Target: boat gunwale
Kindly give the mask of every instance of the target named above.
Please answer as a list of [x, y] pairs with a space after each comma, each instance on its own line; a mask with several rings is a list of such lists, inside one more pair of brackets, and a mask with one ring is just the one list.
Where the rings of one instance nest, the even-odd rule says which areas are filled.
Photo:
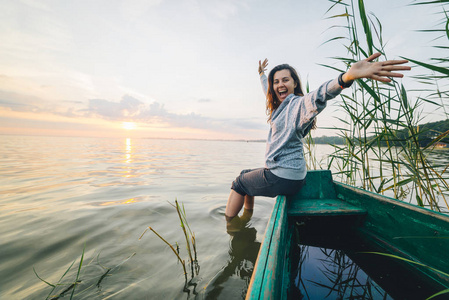
[[[428, 208], [417, 205], [412, 203], [408, 203], [401, 200], [396, 199], [389, 196], [383, 195], [356, 187], [352, 186], [337, 181], [333, 181], [336, 186], [341, 186], [342, 188], [350, 190], [357, 193], [362, 193], [366, 194], [371, 197], [372, 197], [381, 202], [395, 205], [399, 206], [403, 208], [409, 209], [419, 213], [424, 213], [430, 216], [435, 217], [445, 222], [449, 222], [449, 216], [447, 213], [435, 211]], [[337, 189], [336, 190], [337, 194], [337, 198], [344, 201], [349, 201], [341, 196]]]

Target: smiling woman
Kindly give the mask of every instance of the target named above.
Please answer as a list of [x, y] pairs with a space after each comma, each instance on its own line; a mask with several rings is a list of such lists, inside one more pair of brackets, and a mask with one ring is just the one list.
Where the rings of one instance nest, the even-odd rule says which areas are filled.
[[127, 130], [131, 130], [136, 129], [136, 123], [132, 122], [122, 122], [122, 128]]

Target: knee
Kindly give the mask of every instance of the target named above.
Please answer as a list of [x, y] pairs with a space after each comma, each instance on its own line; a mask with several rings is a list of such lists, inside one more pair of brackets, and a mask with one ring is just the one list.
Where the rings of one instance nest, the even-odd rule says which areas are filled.
[[242, 196], [246, 196], [247, 195], [241, 186], [239, 182], [238, 178], [232, 182], [231, 190], [237, 193]]

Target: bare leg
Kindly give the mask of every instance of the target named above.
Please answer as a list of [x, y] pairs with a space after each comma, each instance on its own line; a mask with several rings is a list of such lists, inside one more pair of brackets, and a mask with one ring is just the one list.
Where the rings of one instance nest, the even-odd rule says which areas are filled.
[[244, 208], [248, 210], [252, 210], [254, 206], [254, 196], [252, 196], [246, 195], [244, 199]]
[[229, 196], [225, 212], [225, 216], [228, 218], [232, 218], [236, 216], [240, 211], [246, 201], [245, 202], [245, 197], [241, 195], [233, 190], [231, 190], [231, 192]]
[[254, 200], [254, 196], [252, 196], [246, 195], [244, 199], [244, 208], [243, 213], [240, 218], [243, 223], [242, 224], [246, 225], [250, 220], [253, 214]]
[[[254, 200], [254, 196], [243, 196], [233, 190], [231, 191], [226, 208], [225, 213], [227, 231], [230, 235], [233, 232], [237, 232], [244, 228], [251, 218], [253, 213]], [[245, 208], [241, 217], [238, 216], [238, 214], [242, 208], [243, 207]]]

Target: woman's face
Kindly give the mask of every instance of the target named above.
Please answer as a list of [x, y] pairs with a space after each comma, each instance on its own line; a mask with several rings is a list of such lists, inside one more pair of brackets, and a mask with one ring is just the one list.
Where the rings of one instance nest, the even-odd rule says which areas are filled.
[[286, 69], [284, 69], [276, 72], [273, 77], [273, 88], [277, 97], [281, 103], [288, 95], [295, 93], [294, 92], [294, 90], [297, 85], [295, 81], [293, 79], [291, 75], [290, 70]]

